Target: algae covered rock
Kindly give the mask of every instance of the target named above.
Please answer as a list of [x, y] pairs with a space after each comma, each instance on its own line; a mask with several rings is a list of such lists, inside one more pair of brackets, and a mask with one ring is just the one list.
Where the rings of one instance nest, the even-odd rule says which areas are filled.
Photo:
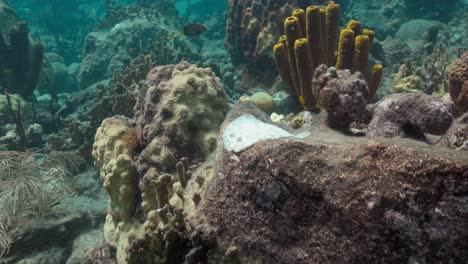
[[369, 126], [368, 137], [404, 137], [408, 136], [417, 138], [424, 137], [424, 133], [436, 135], [442, 135], [448, 130], [452, 123], [454, 117], [450, 107], [445, 104], [442, 100], [425, 94], [421, 92], [406, 94], [393, 94], [385, 97], [377, 103], [373, 111], [373, 118]]
[[[221, 143], [218, 152], [218, 175], [212, 181], [204, 202], [196, 215], [196, 223], [204, 226], [216, 240], [218, 247], [229, 255], [236, 255], [240, 263], [351, 263], [355, 262], [384, 263], [402, 263], [436, 258], [443, 262], [458, 262], [468, 257], [465, 249], [467, 245], [468, 225], [463, 219], [467, 218], [468, 159], [455, 152], [410, 140], [372, 139], [348, 137], [326, 128], [316, 128], [306, 139], [288, 138], [273, 139], [256, 144], [238, 153], [228, 151]], [[237, 108], [229, 114], [219, 137], [224, 137], [225, 129], [244, 111]]]
[[367, 98], [369, 93], [367, 84], [365, 80], [364, 75], [359, 72], [352, 73], [348, 70], [337, 70], [332, 67], [327, 69], [326, 65], [321, 65], [315, 69], [312, 85], [313, 92], [319, 100], [320, 105], [327, 111], [327, 122], [329, 126], [343, 129], [347, 129], [353, 123], [362, 123], [365, 121]]

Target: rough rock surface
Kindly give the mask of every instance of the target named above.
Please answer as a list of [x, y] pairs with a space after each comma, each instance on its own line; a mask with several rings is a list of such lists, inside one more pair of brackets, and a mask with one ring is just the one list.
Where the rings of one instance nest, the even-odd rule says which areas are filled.
[[373, 111], [373, 117], [369, 126], [368, 137], [405, 137], [407, 136], [419, 138], [424, 138], [424, 133], [436, 135], [442, 135], [448, 130], [452, 123], [453, 119], [453, 115], [449, 107], [443, 103], [440, 99], [435, 98], [420, 92], [406, 94], [393, 94], [386, 97], [377, 103]]
[[[351, 138], [325, 128], [316, 128], [310, 137], [303, 140], [293, 139], [279, 139], [262, 142], [238, 154], [227, 152], [220, 141], [218, 152], [218, 176], [213, 180], [202, 207], [197, 216], [197, 221], [206, 225], [221, 247], [244, 260], [240, 263], [390, 263], [420, 263], [431, 259], [441, 263], [462, 263], [468, 256], [467, 245], [468, 225], [465, 220], [468, 216], [468, 157], [462, 157], [456, 152], [408, 140]], [[238, 108], [229, 114], [224, 124], [223, 129], [234, 119], [245, 112]]]

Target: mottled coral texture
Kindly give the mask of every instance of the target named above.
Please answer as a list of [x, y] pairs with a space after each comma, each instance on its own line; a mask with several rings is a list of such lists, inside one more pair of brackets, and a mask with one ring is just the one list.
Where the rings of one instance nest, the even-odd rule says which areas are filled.
[[468, 111], [468, 52], [465, 52], [459, 59], [449, 66], [448, 74], [449, 82], [449, 88], [450, 96], [460, 112], [464, 112]]
[[[97, 131], [93, 151], [95, 163], [100, 170], [104, 188], [108, 196], [109, 205], [104, 230], [105, 242], [116, 250], [117, 263], [182, 263], [185, 256], [200, 240], [194, 235], [193, 240], [184, 224], [185, 216], [191, 214], [203, 195], [202, 191], [206, 178], [215, 175], [212, 160], [206, 157], [215, 150], [219, 127], [223, 120], [227, 106], [227, 100], [222, 83], [210, 69], [198, 67], [185, 62], [174, 65], [159, 66], [150, 71], [140, 91], [135, 108], [135, 120], [120, 116], [116, 116], [105, 119]], [[207, 164], [196, 166], [207, 160]], [[173, 175], [177, 166], [177, 176]]]
[[172, 169], [180, 158], [188, 157], [192, 160], [198, 160], [203, 158], [215, 148], [218, 129], [219, 124], [223, 121], [227, 108], [226, 97], [222, 83], [209, 68], [199, 68], [186, 62], [182, 62], [176, 65], [168, 65], [155, 68], [150, 72], [137, 100], [135, 111], [137, 127], [141, 132], [141, 143], [146, 146], [139, 157], [139, 170], [143, 171], [152, 166], [162, 169]]
[[315, 97], [319, 99], [319, 104], [324, 108], [327, 113], [327, 124], [331, 127], [336, 128], [347, 129], [353, 123], [363, 123], [366, 115], [366, 108], [368, 92], [367, 84], [363, 75], [359, 72], [352, 73], [348, 70], [337, 70], [332, 67], [327, 69], [326, 65], [321, 65], [316, 68], [312, 82], [312, 87]]

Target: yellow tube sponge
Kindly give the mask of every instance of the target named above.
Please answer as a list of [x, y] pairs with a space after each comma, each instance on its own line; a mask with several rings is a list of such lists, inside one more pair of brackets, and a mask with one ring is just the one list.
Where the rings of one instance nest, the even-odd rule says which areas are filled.
[[336, 4], [329, 4], [326, 8], [326, 20], [327, 36], [328, 56], [328, 64], [332, 66], [335, 62], [335, 51], [338, 44], [338, 40], [339, 36], [338, 31], [340, 27], [340, 5]]
[[364, 35], [360, 35], [355, 38], [355, 42], [354, 63], [353, 70], [354, 72], [358, 71], [365, 75], [366, 75], [367, 70], [367, 66], [369, 58], [369, 54], [371, 46], [369, 37]]
[[279, 39], [278, 43], [279, 43], [283, 44], [286, 49], [287, 45], [287, 42], [286, 35], [282, 35]]
[[351, 20], [348, 22], [347, 29], [352, 30], [355, 34], [357, 36], [362, 34], [361, 29], [361, 23], [359, 21], [355, 20]]
[[320, 12], [320, 8], [317, 6], [309, 6], [306, 10], [306, 33], [309, 43], [311, 51], [312, 61], [314, 68], [323, 63], [323, 59], [322, 54], [324, 49], [323, 45], [322, 32], [322, 28]]
[[372, 44], [375, 36], [375, 32], [369, 29], [364, 29], [362, 32], [362, 34], [368, 36], [370, 40], [371, 45]]
[[306, 14], [304, 10], [302, 9], [296, 9], [292, 12], [292, 16], [294, 16], [298, 18], [301, 26], [301, 37], [305, 37], [306, 35]]
[[354, 52], [354, 41], [355, 35], [353, 31], [349, 29], [343, 29], [340, 34], [340, 39], [337, 54], [337, 58], [336, 67], [338, 70], [349, 69], [351, 70], [352, 68]]
[[310, 51], [309, 42], [306, 38], [302, 38], [295, 41], [295, 45], [294, 47], [299, 78], [300, 84], [300, 96], [302, 97], [303, 103], [304, 108], [308, 110], [312, 110], [316, 103], [312, 90], [311, 86], [312, 78], [312, 74], [314, 70], [313, 66]]
[[295, 94], [294, 82], [293, 81], [288, 57], [288, 53], [286, 47], [283, 43], [279, 43], [274, 46], [273, 50], [274, 54], [275, 62], [279, 71], [280, 75], [282, 79], [286, 84], [288, 88], [288, 92], [292, 94]]
[[375, 96], [380, 85], [383, 77], [383, 67], [381, 64], [377, 64], [372, 67], [370, 75], [368, 81], [368, 100], [372, 99]]
[[324, 8], [320, 8], [321, 31], [322, 46], [323, 48], [321, 56], [322, 56], [322, 64], [327, 64], [328, 66], [328, 37], [326, 23], [326, 9]]
[[300, 95], [300, 85], [297, 71], [296, 66], [296, 62], [294, 50], [294, 45], [296, 40], [301, 38], [302, 31], [299, 19], [296, 17], [292, 16], [285, 19], [284, 25], [287, 42], [287, 46], [289, 62], [293, 82], [295, 90], [297, 95]]

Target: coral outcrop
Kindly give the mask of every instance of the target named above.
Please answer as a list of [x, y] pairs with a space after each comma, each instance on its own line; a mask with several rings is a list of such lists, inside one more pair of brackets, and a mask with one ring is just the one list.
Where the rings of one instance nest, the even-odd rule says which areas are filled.
[[216, 147], [216, 137], [219, 125], [223, 120], [227, 108], [226, 97], [222, 83], [209, 68], [199, 68], [186, 62], [182, 62], [176, 65], [161, 66], [150, 71], [138, 97], [135, 112], [137, 127], [140, 132], [140, 139], [145, 148], [142, 152], [138, 161], [142, 167], [153, 166], [163, 169], [173, 168], [178, 160], [183, 157], [189, 157], [191, 161], [203, 159]]
[[420, 92], [407, 94], [395, 94], [387, 96], [377, 103], [373, 111], [373, 118], [368, 128], [369, 130], [367, 136], [372, 137], [408, 137], [424, 138], [425, 133], [436, 135], [443, 135], [450, 127], [454, 118], [451, 108], [439, 99], [430, 96]]
[[14, 11], [6, 0], [0, 1], [0, 21], [2, 21], [0, 28], [0, 57], [1, 61], [0, 68], [0, 82], [4, 88], [7, 88], [11, 94], [19, 94], [26, 98], [30, 97], [35, 89], [38, 81], [44, 57], [44, 47], [42, 43], [33, 39], [29, 33], [27, 23], [19, 19]]
[[151, 70], [140, 91], [135, 109], [135, 120], [120, 116], [105, 119], [98, 130], [93, 148], [93, 156], [100, 170], [109, 202], [109, 208], [104, 229], [106, 244], [116, 250], [118, 263], [183, 263], [184, 258], [189, 263], [197, 263], [204, 260], [211, 242], [200, 233], [185, 224], [186, 219], [191, 216], [203, 197], [206, 190], [206, 182], [215, 175], [213, 152], [216, 146], [219, 126], [223, 120], [227, 106], [227, 101], [222, 84], [210, 69], [197, 67], [186, 62], [158, 67]]
[[460, 112], [464, 112], [468, 111], [468, 52], [464, 52], [459, 59], [449, 66], [448, 74], [449, 84], [449, 92], [452, 99], [455, 104]]
[[438, 145], [454, 149], [468, 151], [468, 112], [463, 115], [455, 120], [450, 128], [438, 143]]

